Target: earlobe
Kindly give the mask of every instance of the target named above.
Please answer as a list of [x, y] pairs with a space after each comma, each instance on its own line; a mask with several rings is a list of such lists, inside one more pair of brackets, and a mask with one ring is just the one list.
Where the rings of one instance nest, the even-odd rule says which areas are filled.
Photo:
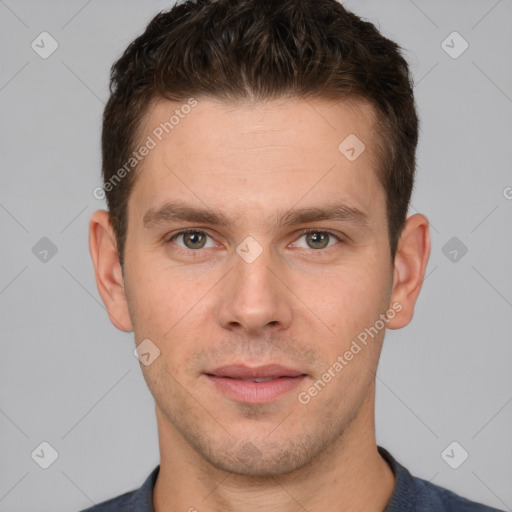
[[400, 238], [394, 262], [393, 279], [393, 290], [390, 304], [397, 303], [401, 305], [401, 312], [388, 322], [387, 328], [392, 329], [398, 329], [407, 325], [413, 318], [415, 304], [422, 286], [430, 253], [430, 239], [428, 218], [421, 214], [415, 214], [408, 218]]
[[89, 225], [89, 248], [94, 267], [97, 286], [100, 295], [104, 303], [112, 323], [117, 329], [128, 332], [133, 330], [127, 303], [124, 286], [124, 281], [118, 256], [116, 239], [110, 221], [108, 212], [104, 210], [98, 210], [92, 215]]

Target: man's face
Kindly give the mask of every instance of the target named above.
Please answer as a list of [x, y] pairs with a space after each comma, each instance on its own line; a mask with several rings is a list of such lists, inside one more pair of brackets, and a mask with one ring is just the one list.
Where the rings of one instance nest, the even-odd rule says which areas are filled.
[[[274, 101], [250, 107], [203, 99], [159, 142], [154, 130], [169, 119], [180, 105], [161, 101], [148, 116], [142, 141], [151, 136], [156, 145], [143, 160], [143, 167], [129, 199], [125, 268], [125, 292], [137, 344], [148, 338], [160, 351], [160, 356], [142, 370], [156, 402], [159, 431], [168, 443], [185, 447], [193, 457], [234, 473], [258, 475], [287, 473], [308, 464], [357, 423], [358, 429], [371, 429], [375, 374], [385, 329], [381, 329], [363, 345], [357, 337], [391, 308], [393, 268], [388, 245], [385, 193], [376, 176], [372, 109], [364, 104], [343, 102]], [[284, 379], [286, 390], [276, 393], [276, 383], [241, 383], [231, 378], [234, 395], [223, 387], [215, 370], [226, 365], [244, 365], [251, 368], [278, 363], [304, 376]], [[216, 214], [221, 219], [184, 220], [154, 213], [168, 203]], [[290, 215], [297, 210], [328, 209], [341, 204], [352, 210], [352, 214], [317, 220]], [[340, 144], [353, 133], [367, 146], [357, 159], [352, 159], [354, 137], [339, 150]], [[332, 366], [352, 347], [354, 339], [361, 349], [337, 371]], [[325, 384], [312, 392], [307, 391], [321, 378]], [[331, 379], [321, 377], [331, 368]], [[193, 233], [177, 234], [187, 227]]]

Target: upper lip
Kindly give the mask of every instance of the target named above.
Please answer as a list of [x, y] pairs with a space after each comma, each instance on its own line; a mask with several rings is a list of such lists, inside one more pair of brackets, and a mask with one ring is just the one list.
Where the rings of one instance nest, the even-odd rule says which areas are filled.
[[304, 373], [296, 369], [291, 368], [276, 364], [271, 364], [262, 366], [252, 367], [241, 365], [226, 365], [206, 373], [209, 375], [213, 375], [219, 377], [227, 377], [237, 379], [270, 378], [289, 377], [295, 377], [304, 375]]

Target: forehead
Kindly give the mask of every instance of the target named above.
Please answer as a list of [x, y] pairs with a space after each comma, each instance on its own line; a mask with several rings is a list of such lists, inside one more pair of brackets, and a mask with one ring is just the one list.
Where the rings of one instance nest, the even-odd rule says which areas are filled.
[[251, 104], [228, 102], [208, 98], [180, 103], [161, 100], [153, 105], [144, 122], [141, 140], [143, 144], [151, 140], [152, 147], [137, 169], [138, 177], [130, 197], [129, 207], [137, 219], [142, 219], [147, 210], [174, 199], [197, 206], [208, 206], [245, 217], [253, 210], [262, 213], [273, 208], [280, 211], [295, 205], [315, 207], [324, 202], [344, 201], [348, 205], [364, 211], [379, 210], [384, 214], [385, 196], [377, 176], [374, 138], [375, 116], [372, 106], [358, 101], [307, 101], [298, 99], [276, 100]]

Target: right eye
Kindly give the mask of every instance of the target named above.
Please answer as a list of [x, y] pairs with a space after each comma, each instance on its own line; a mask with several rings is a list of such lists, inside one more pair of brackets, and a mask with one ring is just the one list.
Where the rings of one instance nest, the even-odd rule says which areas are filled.
[[[203, 231], [192, 229], [185, 229], [187, 230], [182, 230], [173, 235], [167, 242], [175, 242], [179, 247], [193, 251], [203, 249], [215, 247], [215, 243], [213, 241], [210, 236]], [[208, 247], [207, 243], [207, 238], [211, 238], [212, 242]], [[179, 238], [182, 240], [183, 245], [176, 242]]]

